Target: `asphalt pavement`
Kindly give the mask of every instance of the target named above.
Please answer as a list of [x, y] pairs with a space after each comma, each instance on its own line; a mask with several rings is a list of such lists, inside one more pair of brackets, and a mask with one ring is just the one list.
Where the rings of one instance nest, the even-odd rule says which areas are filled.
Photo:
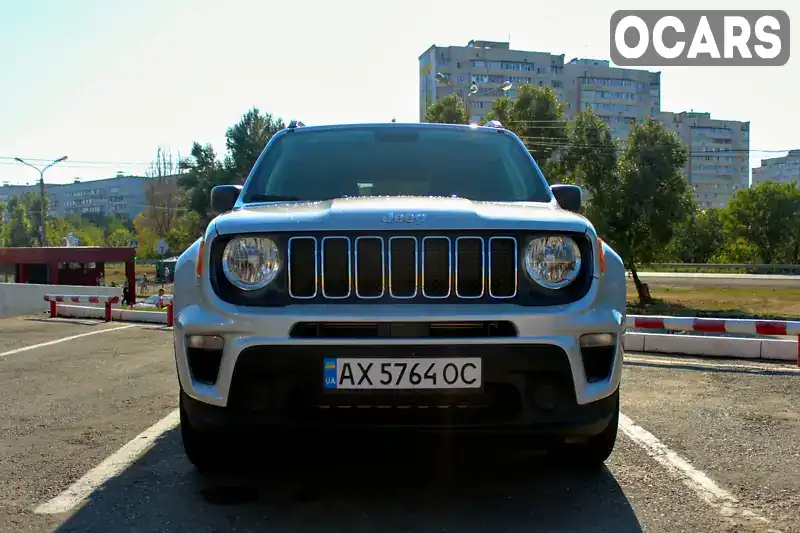
[[171, 328], [72, 319], [20, 318], [0, 321], [0, 531], [233, 531], [416, 532], [597, 531], [620, 532], [723, 532], [800, 531], [800, 420], [796, 403], [800, 395], [800, 371], [793, 365], [629, 355], [623, 377], [622, 411], [625, 415], [615, 451], [604, 470], [593, 475], [559, 470], [540, 452], [511, 451], [443, 442], [428, 448], [333, 449], [326, 443], [310, 443], [303, 449], [276, 452], [265, 442], [248, 442], [243, 447], [248, 466], [203, 479], [184, 458], [175, 415], [177, 392]]

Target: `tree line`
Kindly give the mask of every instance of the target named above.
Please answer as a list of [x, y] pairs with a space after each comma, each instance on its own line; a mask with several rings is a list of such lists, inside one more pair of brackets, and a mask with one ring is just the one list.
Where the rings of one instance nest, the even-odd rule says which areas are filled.
[[[684, 174], [691, 153], [684, 141], [653, 118], [632, 124], [625, 144], [613, 138], [609, 126], [589, 109], [582, 111], [572, 121], [568, 120], [553, 88], [522, 84], [515, 96], [496, 99], [483, 121], [498, 120], [521, 139], [537, 162], [550, 183], [579, 184], [590, 194], [582, 212], [596, 227], [599, 235], [621, 255], [634, 280], [641, 303], [652, 301], [647, 288], [638, 277], [637, 266], [654, 262], [800, 264], [800, 189], [792, 184], [765, 183], [755, 187], [738, 190], [724, 208], [701, 208], [694, 199], [693, 190]], [[426, 114], [426, 122], [464, 124], [468, 123], [463, 100], [453, 92], [430, 106]]]
[[[800, 263], [800, 189], [790, 184], [765, 183], [757, 187], [737, 191], [725, 208], [701, 208], [694, 200], [693, 191], [683, 172], [691, 154], [682, 139], [652, 118], [633, 124], [625, 144], [614, 139], [607, 124], [587, 109], [569, 121], [553, 88], [522, 84], [513, 98], [505, 97], [495, 100], [485, 120], [497, 120], [521, 138], [551, 183], [578, 183], [590, 194], [582, 213], [594, 223], [600, 236], [619, 252], [636, 285], [642, 303], [650, 301], [646, 285], [639, 281], [637, 267], [652, 262], [723, 263]], [[218, 184], [242, 184], [268, 141], [286, 125], [282, 119], [253, 107], [226, 131], [226, 152], [220, 157], [209, 143], [194, 142], [187, 158], [159, 149], [147, 173], [147, 207], [132, 221], [112, 215], [71, 216], [47, 220], [47, 240], [56, 245], [72, 231], [83, 245], [125, 246], [137, 240], [139, 258], [158, 258], [157, 245], [162, 239], [169, 245], [169, 255], [178, 254], [200, 236], [213, 216], [209, 207], [211, 189]], [[38, 240], [39, 196], [27, 193], [0, 205], [0, 246], [37, 246]], [[426, 122], [467, 124], [464, 102], [454, 93], [433, 104], [427, 111]]]
[[[213, 216], [210, 210], [210, 191], [215, 185], [243, 183], [264, 147], [272, 136], [285, 127], [283, 120], [253, 107], [226, 131], [226, 152], [220, 159], [210, 144], [193, 143], [188, 158], [159, 147], [146, 173], [145, 191], [147, 204], [133, 221], [118, 215], [93, 214], [72, 214], [62, 218], [49, 217], [46, 222], [46, 238], [50, 246], [63, 246], [65, 238], [72, 232], [82, 246], [103, 246], [122, 247], [137, 244], [137, 258], [150, 259], [179, 254], [200, 236]], [[25, 193], [0, 204], [0, 247], [26, 247], [39, 245], [39, 229], [40, 197], [38, 193]], [[163, 240], [169, 246], [169, 253], [158, 254], [158, 243]]]

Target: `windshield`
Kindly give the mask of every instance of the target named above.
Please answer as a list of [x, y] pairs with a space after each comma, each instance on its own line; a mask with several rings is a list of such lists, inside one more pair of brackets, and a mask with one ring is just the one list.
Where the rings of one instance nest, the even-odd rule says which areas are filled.
[[550, 197], [546, 182], [522, 145], [509, 135], [463, 128], [427, 128], [368, 127], [310, 130], [284, 135], [271, 146], [265, 156], [256, 166], [245, 194], [245, 202], [280, 200], [322, 200], [350, 196], [455, 196], [480, 201], [525, 201], [548, 202]]

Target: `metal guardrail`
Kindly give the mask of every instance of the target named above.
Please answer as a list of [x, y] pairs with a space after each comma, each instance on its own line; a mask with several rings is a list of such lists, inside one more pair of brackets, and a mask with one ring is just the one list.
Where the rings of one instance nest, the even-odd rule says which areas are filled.
[[735, 273], [758, 274], [771, 274], [800, 275], [800, 265], [796, 264], [723, 264], [701, 263], [652, 263], [643, 265], [639, 268], [639, 272], [686, 272], [709, 273]]

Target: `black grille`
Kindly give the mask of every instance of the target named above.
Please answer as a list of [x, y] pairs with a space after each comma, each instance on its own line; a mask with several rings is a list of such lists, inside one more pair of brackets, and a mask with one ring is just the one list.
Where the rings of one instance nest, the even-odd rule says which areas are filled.
[[508, 299], [516, 296], [518, 287], [518, 259], [517, 240], [513, 237], [501, 236], [497, 237], [428, 235], [424, 236], [332, 236], [320, 237], [306, 236], [294, 237], [289, 240], [289, 296], [293, 299], [312, 299], [319, 295], [328, 300], [353, 298], [358, 299], [445, 299], [453, 297], [460, 299]]

